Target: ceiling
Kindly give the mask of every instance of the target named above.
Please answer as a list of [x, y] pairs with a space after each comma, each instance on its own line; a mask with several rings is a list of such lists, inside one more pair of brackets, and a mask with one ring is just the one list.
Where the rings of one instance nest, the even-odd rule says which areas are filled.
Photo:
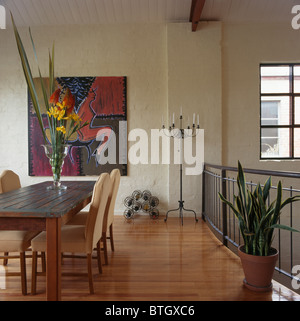
[[[61, 25], [70, 24], [99, 24], [122, 23], [148, 23], [171, 22], [188, 22], [190, 19], [192, 0], [0, 0], [0, 4], [6, 8], [7, 18], [7, 27], [11, 26], [9, 15], [9, 10], [13, 13], [17, 26]], [[200, 20], [208, 20], [228, 22], [290, 22], [293, 16], [290, 11], [294, 5], [300, 4], [298, 0], [198, 0], [204, 3], [204, 8], [200, 10], [199, 14], [201, 14]]]

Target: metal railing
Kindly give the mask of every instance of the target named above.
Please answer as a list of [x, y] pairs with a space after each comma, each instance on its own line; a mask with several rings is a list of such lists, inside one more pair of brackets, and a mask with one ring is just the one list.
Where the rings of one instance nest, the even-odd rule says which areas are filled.
[[[239, 245], [244, 243], [240, 233], [237, 220], [234, 214], [230, 208], [219, 199], [218, 192], [233, 203], [233, 195], [237, 195], [238, 189], [236, 182], [237, 168], [215, 165], [206, 163], [204, 167], [202, 181], [202, 217], [208, 224], [213, 232], [220, 241], [231, 250], [236, 253]], [[279, 250], [279, 258], [275, 270], [274, 279], [296, 292], [300, 294], [300, 290], [291, 285], [296, 283], [300, 285], [299, 275], [300, 267], [300, 233], [294, 233], [286, 230], [276, 229], [272, 246]], [[300, 194], [300, 173], [265, 170], [248, 169], [244, 168], [248, 189], [253, 191], [259, 182], [262, 186], [270, 175], [272, 178], [272, 185], [268, 202], [271, 202], [277, 194], [277, 184], [280, 179], [283, 187], [283, 199]], [[294, 228], [300, 231], [300, 201], [289, 204], [284, 208], [280, 217], [280, 223]], [[293, 268], [299, 264], [298, 275], [293, 274]]]

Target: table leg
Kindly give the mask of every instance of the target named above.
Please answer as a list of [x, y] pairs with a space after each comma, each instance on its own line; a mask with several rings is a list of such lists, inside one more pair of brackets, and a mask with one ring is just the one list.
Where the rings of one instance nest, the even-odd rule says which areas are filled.
[[46, 221], [47, 248], [46, 273], [46, 283], [47, 301], [59, 301], [61, 298], [61, 253], [60, 249], [61, 235], [61, 218], [47, 218]]

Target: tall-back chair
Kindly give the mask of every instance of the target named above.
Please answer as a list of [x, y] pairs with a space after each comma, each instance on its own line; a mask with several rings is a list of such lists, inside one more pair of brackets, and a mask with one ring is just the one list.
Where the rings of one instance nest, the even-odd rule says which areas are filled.
[[[21, 185], [19, 177], [16, 173], [11, 170], [5, 170], [1, 173], [0, 178], [0, 192], [3, 193], [9, 192], [17, 189], [21, 188]], [[9, 253], [7, 252], [4, 253], [5, 258], [3, 260], [3, 265], [6, 266], [8, 262], [8, 257]]]
[[[110, 239], [111, 248], [114, 252], [113, 228], [114, 214], [115, 203], [120, 183], [120, 173], [119, 169], [115, 169], [110, 173], [111, 183], [112, 181], [110, 192], [109, 190], [109, 195], [103, 223], [103, 230], [102, 234], [101, 239], [99, 239], [99, 244], [97, 244], [97, 247], [100, 247], [100, 240], [103, 240], [103, 246], [104, 252], [105, 264], [108, 264], [107, 245], [107, 239]], [[70, 225], [85, 225], [86, 223], [88, 212], [82, 211], [74, 216], [67, 224]], [[99, 273], [102, 273], [102, 268], [99, 266]], [[98, 256], [98, 261], [101, 260]], [[107, 237], [108, 232], [109, 236]]]
[[[64, 225], [61, 229], [61, 252], [83, 253], [86, 254], [87, 260], [87, 273], [89, 281], [89, 285], [90, 293], [93, 294], [94, 292], [92, 272], [92, 250], [96, 247], [99, 240], [101, 238], [102, 232], [103, 219], [111, 185], [111, 180], [108, 173], [101, 174], [94, 187], [92, 199], [85, 225]], [[42, 232], [32, 240], [31, 244], [33, 253], [32, 272], [32, 294], [36, 293], [37, 262], [37, 252], [46, 252], [46, 233]], [[99, 246], [96, 250], [100, 251]], [[98, 260], [98, 264], [102, 264]], [[100, 255], [97, 256], [100, 260]], [[72, 275], [79, 275], [77, 274], [69, 274]]]
[[[0, 230], [0, 252], [4, 252], [4, 256], [0, 257], [3, 258], [3, 265], [8, 265], [8, 259], [19, 258], [20, 260], [20, 273], [8, 272], [7, 271], [6, 276], [15, 276], [16, 274], [21, 276], [21, 280], [22, 294], [25, 295], [27, 294], [26, 262], [25, 254], [26, 250], [30, 247], [32, 238], [36, 236], [40, 232], [36, 231], [16, 231], [12, 230], [10, 231], [6, 231]], [[0, 176], [1, 193], [6, 193], [17, 189], [21, 187], [19, 176], [11, 170], [4, 170]], [[9, 256], [9, 252], [17, 252], [20, 254], [17, 256]]]
[[[102, 238], [104, 251], [105, 261], [106, 264], [108, 264], [107, 245], [107, 239], [110, 239], [111, 249], [113, 252], [114, 250], [113, 229], [114, 216], [115, 204], [119, 188], [120, 182], [120, 177], [121, 177], [119, 169], [115, 169], [111, 171], [110, 178], [111, 176], [112, 185], [109, 198], [108, 206], [106, 210], [106, 213], [103, 226]], [[109, 232], [109, 236], [107, 236], [108, 234]]]
[[11, 192], [9, 191], [15, 190], [21, 188], [21, 185], [19, 177], [16, 173], [10, 170], [4, 170], [0, 176], [1, 187], [2, 193]]

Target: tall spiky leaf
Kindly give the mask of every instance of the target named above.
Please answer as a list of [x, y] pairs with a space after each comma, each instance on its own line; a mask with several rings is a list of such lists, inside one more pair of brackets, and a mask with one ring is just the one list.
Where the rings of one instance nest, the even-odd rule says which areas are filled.
[[54, 44], [53, 42], [52, 51], [52, 57], [49, 51], [49, 96], [51, 96], [54, 91], [55, 87], [54, 81], [55, 83], [54, 70]]
[[25, 50], [15, 23], [12, 13], [11, 12], [11, 17], [15, 36], [18, 49], [21, 60], [22, 65], [24, 74], [28, 87], [29, 92], [31, 97], [33, 106], [35, 110], [38, 120], [40, 126], [42, 131], [43, 137], [45, 142], [47, 142], [46, 137], [45, 131], [42, 118], [37, 94], [33, 80], [33, 79], [30, 66], [27, 57]]

